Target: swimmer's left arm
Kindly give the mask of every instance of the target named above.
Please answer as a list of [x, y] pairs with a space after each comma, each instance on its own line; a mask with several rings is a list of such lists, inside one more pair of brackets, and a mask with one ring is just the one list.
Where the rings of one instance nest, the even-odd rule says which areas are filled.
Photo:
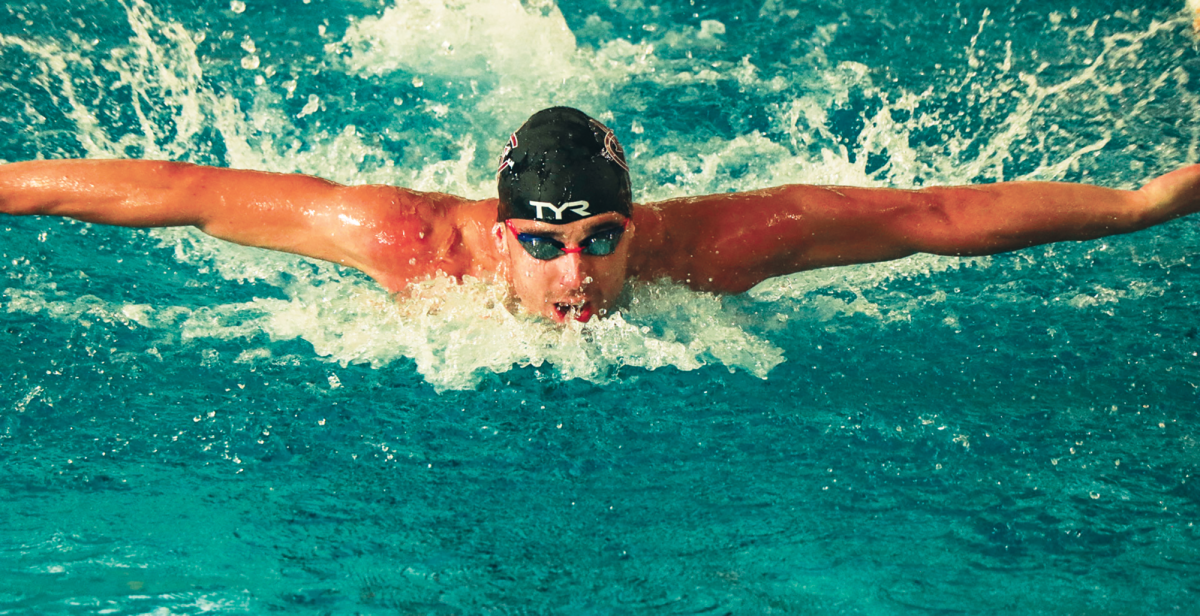
[[957, 257], [995, 254], [1058, 241], [1079, 241], [1132, 232], [1200, 211], [1200, 165], [1192, 165], [1157, 178], [1134, 192], [1080, 184], [1045, 182], [1017, 182], [970, 186], [908, 190], [793, 185], [759, 191], [678, 200], [656, 205], [679, 228], [672, 243], [687, 247], [663, 252], [692, 256], [663, 266], [664, 273], [702, 290], [738, 293], [768, 278], [816, 268], [892, 260], [923, 252]]
[[[1050, 182], [1017, 182], [911, 191], [870, 191], [859, 198], [861, 208], [878, 213], [878, 221], [863, 223], [864, 236], [851, 243], [852, 251], [827, 243], [809, 248], [805, 266], [886, 260], [920, 252], [952, 256], [990, 255], [1058, 241], [1083, 241], [1141, 230], [1200, 210], [1200, 164], [1167, 173], [1133, 192], [1082, 184]], [[840, 221], [837, 214], [832, 215], [835, 226]]]

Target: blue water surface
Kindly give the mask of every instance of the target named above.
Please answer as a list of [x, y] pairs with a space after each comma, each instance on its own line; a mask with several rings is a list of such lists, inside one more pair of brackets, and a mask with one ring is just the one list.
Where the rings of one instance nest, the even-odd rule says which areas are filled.
[[[444, 290], [393, 300], [360, 273], [218, 242], [188, 231], [116, 229], [51, 218], [0, 218], [0, 357], [0, 614], [679, 614], [1191, 614], [1200, 594], [1200, 325], [1200, 235], [1192, 218], [1124, 236], [965, 260], [925, 257], [783, 277], [740, 296], [717, 298], [662, 283], [632, 287], [618, 329], [557, 330], [515, 315], [490, 339], [474, 311], [488, 289]], [[539, 107], [568, 103], [603, 118], [627, 145], [639, 201], [797, 182], [908, 187], [1010, 180], [1066, 180], [1129, 188], [1199, 158], [1200, 54], [1183, 2], [796, 2], [414, 0], [255, 2], [16, 0], [0, 11], [0, 159], [141, 157], [287, 172], [488, 197], [495, 159], [508, 132]]]

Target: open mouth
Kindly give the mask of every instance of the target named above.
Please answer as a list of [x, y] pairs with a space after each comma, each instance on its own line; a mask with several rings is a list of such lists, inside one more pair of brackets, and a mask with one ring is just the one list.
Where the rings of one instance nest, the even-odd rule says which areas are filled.
[[586, 323], [592, 317], [593, 313], [592, 307], [590, 303], [585, 301], [576, 303], [566, 302], [560, 302], [553, 305], [554, 312], [559, 322], [565, 321], [570, 318], [582, 323]]

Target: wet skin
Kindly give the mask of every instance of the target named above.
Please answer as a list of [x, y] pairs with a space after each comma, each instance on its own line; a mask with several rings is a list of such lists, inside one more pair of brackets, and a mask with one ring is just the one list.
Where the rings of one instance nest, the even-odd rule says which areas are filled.
[[[497, 223], [491, 228], [497, 251], [501, 254], [501, 270], [514, 294], [525, 311], [562, 323], [570, 319], [586, 322], [596, 315], [604, 315], [612, 309], [623, 288], [627, 275], [630, 245], [634, 234], [634, 225], [630, 222], [613, 254], [600, 256], [569, 252], [551, 260], [539, 260], [529, 255], [505, 223]], [[519, 233], [531, 234], [560, 241], [569, 249], [575, 248], [588, 237], [620, 227], [625, 220], [620, 214], [611, 212], [568, 224], [557, 225], [531, 220], [512, 219], [508, 222]]]
[[[634, 206], [632, 219], [615, 253], [601, 257], [570, 253], [546, 262], [531, 258], [497, 217], [497, 199], [475, 200], [390, 186], [345, 186], [310, 176], [244, 171], [156, 161], [44, 160], [0, 165], [0, 214], [64, 216], [95, 223], [135, 227], [192, 226], [223, 240], [331, 261], [366, 272], [391, 292], [402, 293], [411, 282], [434, 275], [505, 279], [525, 310], [556, 321], [584, 320], [612, 309], [626, 278], [674, 280], [700, 291], [738, 294], [769, 278], [811, 269], [892, 260], [919, 253], [961, 256], [994, 254], [1051, 242], [1088, 240], [1141, 229], [1200, 211], [1200, 165], [1187, 166], [1154, 179], [1135, 192], [1068, 183], [1018, 182], [913, 190], [793, 185], [746, 192], [687, 197]], [[518, 232], [541, 234], [572, 247], [621, 217], [609, 212], [566, 225], [552, 225], [530, 220], [512, 221]]]

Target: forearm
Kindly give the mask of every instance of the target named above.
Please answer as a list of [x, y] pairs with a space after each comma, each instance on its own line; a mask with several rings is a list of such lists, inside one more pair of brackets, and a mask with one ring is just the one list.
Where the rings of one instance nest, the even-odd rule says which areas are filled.
[[912, 209], [895, 217], [895, 240], [911, 251], [950, 255], [981, 255], [998, 253], [1059, 241], [1080, 241], [1139, 230], [1187, 213], [1156, 205], [1144, 192], [1119, 190], [1081, 184], [1019, 182], [952, 188], [936, 188], [917, 191]]
[[195, 180], [197, 167], [180, 163], [126, 160], [56, 160], [14, 163], [0, 166], [0, 212], [13, 215], [48, 215], [63, 216], [96, 223], [141, 227], [187, 225], [198, 224], [199, 216], [193, 200], [187, 197], [196, 191]]

